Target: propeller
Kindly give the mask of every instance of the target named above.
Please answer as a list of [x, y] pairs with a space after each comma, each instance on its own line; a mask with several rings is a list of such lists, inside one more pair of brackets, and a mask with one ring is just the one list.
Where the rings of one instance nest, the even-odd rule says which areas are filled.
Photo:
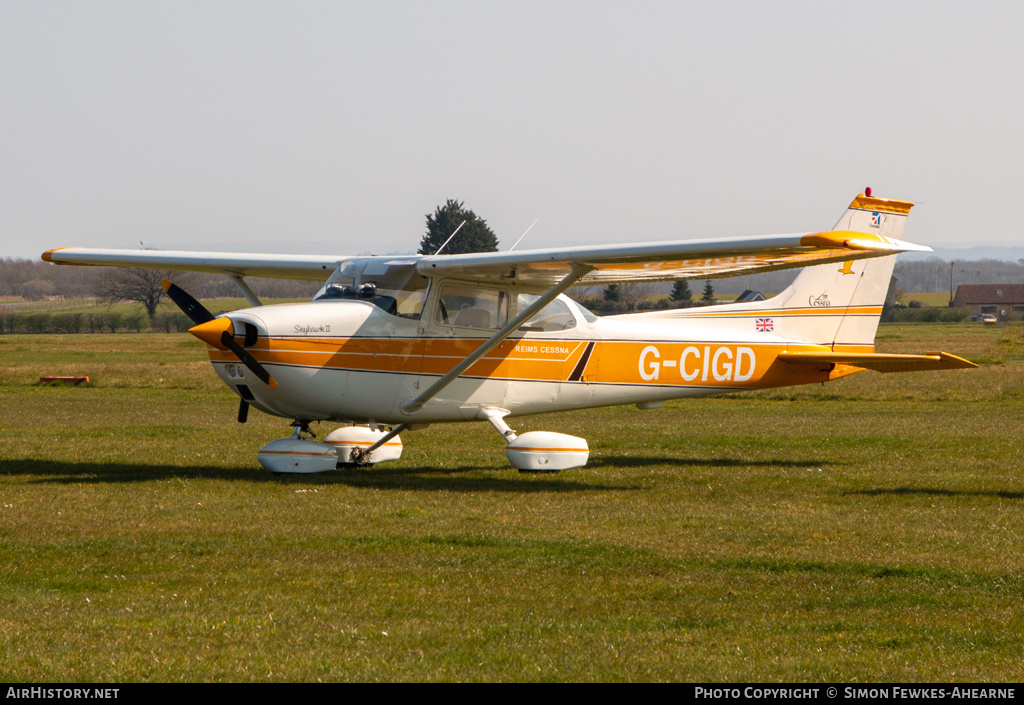
[[[192, 335], [217, 348], [229, 350], [258, 378], [273, 389], [277, 389], [277, 383], [265, 368], [241, 345], [234, 339], [234, 324], [231, 319], [224, 317], [215, 317], [197, 300], [182, 289], [167, 280], [163, 280], [162, 286], [169, 297], [196, 325], [188, 330]], [[256, 340], [256, 328], [250, 324], [246, 324], [246, 345], [254, 344]], [[244, 413], [240, 406], [239, 413], [240, 421], [247, 413], [247, 407]]]

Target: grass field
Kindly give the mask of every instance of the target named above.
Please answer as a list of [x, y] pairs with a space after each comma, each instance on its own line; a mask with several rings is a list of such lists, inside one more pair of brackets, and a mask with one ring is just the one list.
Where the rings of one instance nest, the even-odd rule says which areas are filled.
[[[673, 403], [652, 412], [629, 406], [516, 420], [517, 431], [543, 429], [585, 436], [593, 449], [589, 466], [555, 475], [521, 475], [506, 465], [499, 436], [487, 425], [436, 426], [404, 435], [405, 456], [391, 465], [282, 479], [258, 469], [256, 449], [287, 432], [287, 422], [254, 412], [245, 426], [234, 423], [237, 399], [215, 379], [199, 343], [186, 334], [0, 336], [0, 681], [666, 680], [851, 681], [1021, 681], [1024, 671], [1024, 328], [957, 324], [882, 325], [878, 349], [894, 353], [943, 349], [982, 363], [979, 370], [898, 375], [858, 374], [831, 384]], [[46, 387], [36, 382], [43, 374], [90, 375], [89, 387]]]
[[915, 292], [905, 292], [899, 296], [899, 301], [905, 305], [909, 304], [910, 301], [919, 301], [923, 306], [941, 307], [948, 306], [950, 299], [949, 291], [945, 292], [931, 292], [927, 293]]

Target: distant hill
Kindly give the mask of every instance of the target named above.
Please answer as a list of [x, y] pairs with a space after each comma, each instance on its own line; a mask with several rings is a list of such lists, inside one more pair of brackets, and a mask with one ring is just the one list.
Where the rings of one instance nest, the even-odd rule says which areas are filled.
[[[948, 292], [950, 287], [950, 262], [953, 261], [953, 290], [960, 284], [1024, 284], [1024, 267], [1015, 260], [958, 258], [950, 260], [941, 259], [934, 254], [923, 257], [912, 258], [905, 254], [899, 256], [893, 275], [902, 290], [909, 293], [932, 292]], [[748, 289], [768, 294], [778, 293], [794, 279], [798, 270], [786, 270], [726, 279], [717, 279], [712, 281], [715, 292], [721, 294], [738, 294]], [[671, 285], [660, 285], [659, 290], [667, 294], [671, 289]], [[1024, 258], [1024, 248], [1000, 248], [1005, 250], [1020, 249]], [[944, 252], [955, 251], [963, 252], [967, 250], [944, 250]], [[984, 252], [989, 248], [976, 248]]]
[[947, 261], [967, 261], [994, 260], [1018, 263], [1024, 258], [1024, 245], [980, 245], [966, 248], [949, 248], [935, 247], [931, 253], [907, 253], [901, 256], [901, 261], [916, 261], [936, 258]]

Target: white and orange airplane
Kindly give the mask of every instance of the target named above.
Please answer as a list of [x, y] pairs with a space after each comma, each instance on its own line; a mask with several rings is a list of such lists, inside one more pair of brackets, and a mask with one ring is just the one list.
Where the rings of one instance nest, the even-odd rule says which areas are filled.
[[[401, 456], [400, 432], [433, 423], [486, 420], [504, 437], [509, 463], [522, 471], [555, 471], [585, 465], [590, 453], [585, 439], [553, 432], [514, 433], [504, 419], [529, 414], [631, 403], [649, 410], [669, 399], [829, 381], [865, 369], [890, 372], [976, 367], [972, 362], [941, 352], [913, 355], [876, 354], [873, 342], [897, 253], [931, 249], [900, 240], [912, 203], [870, 196], [870, 189], [856, 197], [833, 230], [806, 234], [449, 255], [350, 257], [63, 248], [46, 251], [42, 259], [58, 264], [145, 267], [224, 273], [235, 281], [253, 307], [215, 317], [182, 289], [166, 281], [165, 290], [196, 324], [189, 332], [206, 343], [215, 372], [241, 398], [238, 421], [245, 422], [249, 406], [293, 421], [294, 433], [261, 448], [258, 461], [271, 472], [321, 472], [343, 464], [371, 464]], [[562, 294], [573, 285], [707, 279], [804, 266], [789, 288], [769, 300], [598, 318]], [[246, 275], [327, 281], [310, 303], [263, 306], [244, 281]], [[308, 425], [315, 420], [347, 423], [317, 442]]]

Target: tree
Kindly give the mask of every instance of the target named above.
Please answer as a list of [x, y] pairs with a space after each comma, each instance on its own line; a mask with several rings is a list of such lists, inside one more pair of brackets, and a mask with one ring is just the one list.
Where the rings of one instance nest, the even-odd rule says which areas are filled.
[[28, 301], [40, 301], [47, 297], [55, 294], [56, 286], [52, 281], [37, 278], [28, 281], [23, 284], [21, 288], [21, 292], [24, 299]]
[[111, 268], [110, 274], [99, 282], [98, 288], [100, 296], [111, 303], [122, 301], [137, 302], [142, 304], [152, 324], [155, 317], [157, 307], [166, 295], [161, 285], [162, 279], [171, 279], [186, 287], [191, 280], [191, 273], [143, 268]]
[[455, 231], [464, 220], [465, 223], [454, 238], [444, 247], [443, 254], [453, 254], [497, 251], [498, 241], [496, 236], [484, 220], [480, 218], [471, 210], [464, 209], [464, 204], [453, 199], [448, 199], [443, 207], [436, 208], [435, 212], [426, 216], [427, 233], [423, 236], [418, 254], [433, 255]]
[[603, 292], [603, 296], [606, 301], [613, 302], [619, 302], [621, 299], [621, 294], [619, 290], [619, 285], [613, 284], [605, 288]]
[[674, 304], [685, 304], [692, 301], [692, 293], [686, 280], [680, 280], [675, 283], [669, 298]]
[[716, 303], [714, 296], [714, 289], [709, 279], [706, 283], [701, 300], [701, 305], [712, 305]]
[[628, 310], [632, 311], [638, 309], [641, 305], [653, 291], [656, 285], [646, 282], [623, 282], [617, 285], [619, 298], [619, 301], [626, 306]]

